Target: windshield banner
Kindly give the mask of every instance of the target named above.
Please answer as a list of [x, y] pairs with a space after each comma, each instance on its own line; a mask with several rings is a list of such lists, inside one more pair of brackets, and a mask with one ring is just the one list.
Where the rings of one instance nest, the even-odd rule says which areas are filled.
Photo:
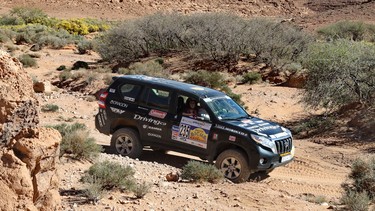
[[172, 139], [189, 144], [203, 148], [207, 148], [207, 141], [211, 125], [212, 124], [201, 121], [185, 117], [182, 117], [179, 127], [173, 127], [172, 130], [173, 130], [171, 134], [179, 132], [177, 136], [172, 136]]

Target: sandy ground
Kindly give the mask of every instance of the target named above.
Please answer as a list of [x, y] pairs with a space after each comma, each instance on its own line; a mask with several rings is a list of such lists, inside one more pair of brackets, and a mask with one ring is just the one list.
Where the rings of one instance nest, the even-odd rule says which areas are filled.
[[[139, 181], [145, 181], [152, 184], [151, 192], [142, 199], [135, 199], [131, 193], [123, 193], [118, 191], [108, 192], [98, 204], [81, 204], [82, 198], [75, 196], [63, 196], [64, 209], [87, 210], [87, 209], [102, 210], [106, 209], [121, 210], [262, 210], [324, 210], [331, 206], [336, 206], [342, 193], [341, 183], [347, 180], [351, 162], [354, 158], [369, 156], [359, 149], [351, 146], [326, 146], [314, 143], [307, 139], [302, 140], [294, 140], [296, 147], [296, 154], [295, 161], [285, 167], [276, 168], [266, 179], [239, 184], [233, 184], [226, 182], [215, 184], [167, 183], [164, 176], [170, 172], [179, 172], [181, 168], [190, 159], [200, 160], [197, 158], [176, 153], [156, 154], [147, 150], [139, 160], [128, 159], [103, 153], [100, 159], [108, 159], [130, 165], [136, 169]], [[274, 86], [267, 84], [259, 84], [257, 85], [240, 85], [233, 89], [237, 93], [241, 93], [249, 112], [256, 116], [282, 123], [288, 121], [305, 117], [311, 111], [305, 110], [300, 101], [302, 90], [293, 88]], [[97, 101], [90, 102], [86, 95], [55, 88], [52, 95], [38, 94], [41, 105], [50, 104], [55, 104], [59, 106], [59, 111], [54, 113], [41, 112], [41, 125], [51, 125], [70, 121], [83, 123], [89, 127], [91, 136], [95, 137], [98, 143], [104, 146], [109, 146], [110, 137], [99, 133], [94, 127], [94, 116], [98, 109]], [[58, 71], [52, 70], [63, 62], [68, 65], [81, 57], [72, 51], [64, 50], [62, 51], [51, 51], [44, 61], [42, 56], [39, 63], [39, 68], [30, 68], [25, 70], [43, 80], [53, 76]], [[85, 187], [78, 180], [82, 174], [92, 163], [69, 161], [62, 159], [60, 171], [62, 190], [81, 189]], [[321, 204], [309, 203], [307, 198], [315, 198], [323, 196], [325, 203]], [[91, 55], [91, 61], [95, 61], [96, 57]]]

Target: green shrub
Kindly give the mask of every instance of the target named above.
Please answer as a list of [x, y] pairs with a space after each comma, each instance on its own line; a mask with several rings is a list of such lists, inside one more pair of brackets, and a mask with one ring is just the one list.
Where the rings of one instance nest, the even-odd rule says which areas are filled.
[[181, 177], [184, 179], [191, 180], [195, 182], [199, 182], [206, 181], [212, 183], [216, 183], [223, 179], [224, 177], [222, 172], [215, 167], [215, 166], [195, 161], [189, 161], [182, 169]]
[[225, 76], [221, 74], [218, 72], [212, 72], [204, 70], [199, 70], [195, 72], [193, 71], [188, 72], [188, 74], [184, 77], [185, 81], [185, 82], [198, 85], [207, 87], [220, 90], [224, 92], [238, 103], [241, 105], [245, 104], [241, 101], [241, 95], [233, 93], [233, 91], [227, 86]]
[[145, 63], [138, 62], [130, 65], [129, 68], [119, 68], [119, 69], [118, 73], [127, 75], [130, 74], [135, 74], [151, 76], [158, 77], [167, 78], [169, 74], [166, 72], [161, 64], [155, 61], [149, 60], [151, 61], [143, 62]]
[[88, 199], [89, 200], [94, 202], [95, 203], [96, 203], [104, 196], [105, 192], [102, 187], [102, 184], [99, 182], [93, 177], [89, 178], [91, 179], [87, 179], [86, 184], [85, 195]]
[[59, 75], [59, 79], [62, 81], [68, 80], [69, 79], [73, 77], [73, 75], [70, 70], [66, 70], [62, 71]]
[[55, 69], [59, 71], [66, 70], [67, 69], [65, 65], [61, 65], [57, 68]]
[[97, 39], [97, 49], [103, 60], [121, 63], [127, 63], [136, 61], [151, 54], [164, 55], [177, 51], [188, 52], [195, 57], [213, 61], [220, 66], [230, 69], [234, 67], [238, 62], [241, 56], [245, 56], [250, 59], [250, 54], [256, 54], [256, 59], [273, 67], [280, 67], [291, 62], [296, 61], [298, 57], [306, 48], [311, 39], [308, 35], [301, 30], [287, 24], [263, 19], [257, 19], [249, 20], [236, 16], [226, 14], [214, 13], [207, 14], [195, 14], [187, 16], [172, 14], [167, 15], [161, 14], [157, 14], [126, 22], [110, 30]]
[[317, 204], [321, 204], [325, 202], [327, 202], [327, 198], [326, 197], [322, 195], [318, 195], [316, 196], [312, 194], [309, 194], [305, 196], [305, 200], [309, 202], [311, 202]]
[[370, 161], [366, 161], [359, 159], [358, 159], [353, 162], [351, 169], [351, 172], [349, 176], [353, 181], [354, 191], [359, 192], [357, 193], [365, 192], [371, 199], [375, 199], [375, 159], [371, 159]]
[[136, 198], [142, 198], [148, 193], [149, 193], [151, 186], [152, 185], [145, 182], [143, 182], [141, 183], [136, 185], [133, 189], [134, 195], [135, 193]]
[[[35, 23], [39, 23], [44, 21], [44, 20], [48, 18], [48, 17], [42, 10], [37, 8], [23, 7], [15, 7], [10, 11], [10, 15], [14, 17], [20, 18], [23, 22], [23, 24]], [[19, 25], [21, 24], [17, 24], [15, 25]]]
[[336, 109], [345, 105], [356, 102], [360, 102], [366, 105], [374, 105], [375, 101], [375, 80], [375, 46], [366, 43], [343, 40], [327, 43], [318, 43], [311, 45], [303, 60], [304, 67], [308, 69], [308, 79], [305, 86], [306, 90], [303, 100], [308, 105], [314, 108], [319, 107], [330, 109]]
[[298, 134], [304, 132], [306, 132], [311, 135], [318, 134], [320, 134], [326, 131], [332, 130], [335, 126], [335, 122], [336, 118], [333, 116], [326, 116], [322, 115], [324, 116], [312, 116], [307, 119], [304, 119], [298, 123], [293, 125], [291, 128], [293, 132], [293, 133]]
[[78, 35], [86, 35], [90, 33], [91, 32], [105, 31], [105, 30], [109, 29], [109, 25], [106, 22], [93, 19], [79, 18], [75, 18], [71, 19], [61, 20], [56, 23], [56, 27], [60, 29], [63, 29], [67, 31], [71, 34]]
[[46, 112], [55, 112], [59, 110], [59, 106], [54, 104], [46, 104], [47, 105], [43, 105], [41, 108], [41, 111]]
[[317, 31], [319, 35], [329, 40], [346, 39], [356, 41], [373, 41], [375, 30], [375, 25], [371, 24], [367, 24], [362, 22], [354, 21], [341, 21], [339, 22], [338, 22], [322, 28]]
[[111, 74], [106, 74], [102, 76], [104, 78], [102, 78], [104, 82], [104, 84], [109, 85], [113, 82], [113, 78]]
[[24, 67], [36, 67], [37, 65], [37, 64], [36, 60], [29, 55], [27, 54], [23, 54], [19, 56], [19, 59], [21, 63], [22, 63]]
[[14, 32], [10, 30], [6, 29], [1, 29], [0, 27], [0, 43], [5, 43], [11, 41], [11, 39], [14, 35]]
[[247, 72], [249, 73], [245, 73], [242, 77], [243, 77], [242, 82], [243, 83], [255, 84], [255, 83], [259, 82], [262, 78], [260, 73], [254, 72]]
[[52, 35], [46, 35], [44, 36], [40, 36], [37, 42], [40, 46], [47, 46], [52, 48], [53, 49], [60, 49], [69, 44], [70, 43], [72, 42], [67, 39], [63, 38]]
[[102, 161], [104, 162], [99, 162], [92, 165], [82, 178], [82, 182], [92, 182], [94, 177], [97, 183], [101, 184], [102, 188], [106, 189], [110, 189], [117, 188], [128, 190], [133, 190], [135, 186], [134, 171], [130, 166], [124, 166], [118, 163], [114, 162], [106, 161]]
[[189, 71], [185, 77], [184, 76], [185, 82], [194, 84], [202, 86], [209, 87], [215, 89], [219, 89], [225, 86], [226, 86], [226, 81], [223, 75], [218, 72], [212, 72], [204, 70], [200, 70], [196, 71]]
[[369, 204], [370, 200], [366, 192], [362, 192], [348, 191], [350, 192], [346, 192], [341, 199], [341, 202], [346, 205], [346, 206], [349, 210], [358, 211], [368, 211], [369, 207]]
[[77, 45], [78, 53], [81, 54], [85, 54], [89, 51], [93, 49], [93, 45], [92, 42], [85, 39], [82, 40], [81, 39]]
[[92, 160], [97, 157], [102, 150], [101, 146], [97, 145], [95, 139], [89, 136], [89, 132], [84, 124], [75, 123], [71, 125], [68, 125], [64, 123], [52, 126], [51, 127], [58, 130], [62, 136], [62, 140], [60, 146], [60, 156], [66, 154], [70, 154], [73, 158], [80, 159]]

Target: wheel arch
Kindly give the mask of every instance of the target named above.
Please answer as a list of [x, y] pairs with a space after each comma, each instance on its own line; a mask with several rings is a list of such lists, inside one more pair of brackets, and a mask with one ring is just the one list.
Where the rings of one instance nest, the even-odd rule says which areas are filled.
[[245, 149], [245, 147], [232, 143], [224, 142], [226, 143], [219, 143], [216, 147], [214, 151], [213, 156], [211, 161], [215, 161], [220, 154], [226, 150], [231, 149], [237, 150], [242, 153], [246, 157], [248, 164], [251, 169], [255, 169], [257, 164], [253, 158], [252, 160], [252, 156], [256, 156], [256, 150], [253, 148]]
[[112, 134], [119, 129], [124, 128], [130, 128], [136, 131], [140, 137], [140, 135], [139, 130], [135, 122], [130, 121], [123, 119], [117, 119], [113, 121], [110, 128], [110, 133]]

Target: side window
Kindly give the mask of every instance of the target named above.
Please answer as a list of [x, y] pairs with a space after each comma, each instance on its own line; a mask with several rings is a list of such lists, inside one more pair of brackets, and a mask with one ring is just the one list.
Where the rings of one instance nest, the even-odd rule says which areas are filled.
[[148, 106], [159, 109], [164, 111], [168, 111], [171, 97], [171, 93], [168, 91], [158, 89], [148, 88], [145, 93], [146, 95], [144, 99], [145, 101], [144, 103]]
[[124, 100], [132, 102], [135, 102], [135, 100], [137, 97], [141, 89], [141, 86], [139, 85], [127, 84], [123, 84], [120, 88], [121, 93]]

